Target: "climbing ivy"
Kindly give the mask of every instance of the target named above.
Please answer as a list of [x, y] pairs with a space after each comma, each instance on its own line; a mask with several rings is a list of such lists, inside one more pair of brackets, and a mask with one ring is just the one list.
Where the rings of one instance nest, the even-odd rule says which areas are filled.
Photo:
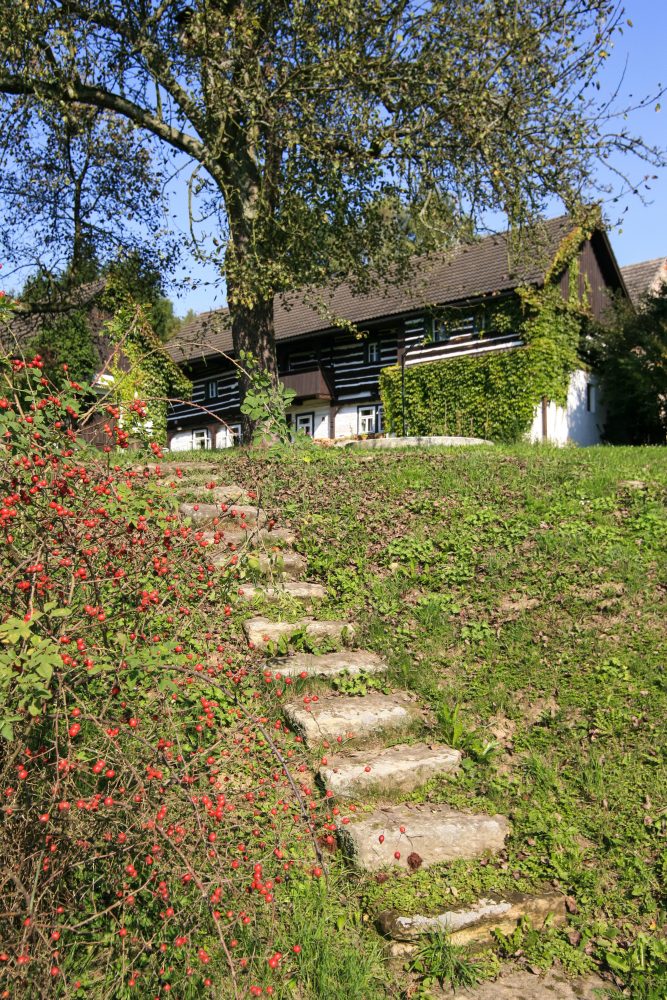
[[[519, 287], [513, 297], [491, 301], [484, 308], [485, 330], [497, 333], [516, 333], [525, 346], [508, 351], [423, 363], [407, 367], [403, 373], [399, 365], [384, 369], [379, 379], [386, 425], [390, 432], [402, 433], [404, 403], [407, 432], [413, 434], [464, 434], [506, 441], [517, 440], [529, 430], [536, 406], [543, 397], [564, 406], [571, 372], [582, 365], [578, 350], [583, 328], [589, 321], [586, 293], [579, 297], [578, 255], [584, 240], [590, 237], [597, 216], [590, 216], [565, 237], [549, 269], [544, 287]], [[557, 279], [569, 268], [569, 293], [567, 301], [563, 297]], [[438, 321], [447, 324], [450, 309], [439, 312]]]
[[167, 443], [167, 413], [170, 397], [189, 399], [192, 391], [191, 383], [166, 351], [149, 320], [147, 307], [136, 301], [122, 285], [113, 283], [105, 295], [106, 302], [114, 309], [113, 319], [104, 327], [115, 346], [114, 355], [108, 371], [113, 377], [114, 394], [120, 407], [123, 428], [131, 437], [148, 438], [158, 444]]

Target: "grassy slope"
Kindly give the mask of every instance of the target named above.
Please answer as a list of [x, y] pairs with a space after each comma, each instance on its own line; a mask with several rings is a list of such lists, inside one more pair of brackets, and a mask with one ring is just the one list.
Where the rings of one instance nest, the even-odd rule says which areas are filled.
[[[423, 909], [476, 897], [481, 890], [509, 887], [530, 890], [553, 883], [571, 897], [571, 927], [540, 944], [523, 941], [533, 961], [547, 963], [557, 955], [573, 970], [586, 968], [592, 958], [628, 961], [622, 946], [641, 932], [660, 934], [667, 881], [665, 757], [667, 702], [664, 669], [667, 451], [658, 449], [555, 450], [517, 447], [372, 454], [337, 450], [277, 456], [218, 453], [224, 477], [258, 489], [267, 508], [277, 511], [297, 528], [312, 578], [325, 581], [334, 594], [329, 612], [349, 612], [362, 626], [361, 642], [388, 656], [393, 684], [417, 690], [433, 708], [435, 733], [467, 752], [465, 772], [456, 782], [435, 782], [421, 797], [510, 814], [514, 828], [507, 856], [497, 861], [455, 864], [438, 873], [428, 872], [360, 886], [363, 906], [371, 917], [379, 908], [417, 904]], [[646, 482], [646, 490], [620, 485], [636, 478]]]

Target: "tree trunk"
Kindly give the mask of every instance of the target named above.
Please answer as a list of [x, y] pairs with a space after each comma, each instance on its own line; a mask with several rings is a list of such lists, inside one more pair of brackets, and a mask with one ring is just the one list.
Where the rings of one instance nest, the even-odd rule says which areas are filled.
[[[251, 306], [242, 305], [234, 301], [234, 297], [229, 295], [229, 305], [234, 353], [243, 370], [240, 381], [241, 402], [250, 386], [242, 357], [242, 352], [250, 353], [257, 362], [261, 370], [269, 373], [274, 381], [278, 382], [278, 372], [274, 332], [273, 299], [260, 301]], [[250, 440], [257, 425], [246, 416], [242, 416], [243, 440]]]

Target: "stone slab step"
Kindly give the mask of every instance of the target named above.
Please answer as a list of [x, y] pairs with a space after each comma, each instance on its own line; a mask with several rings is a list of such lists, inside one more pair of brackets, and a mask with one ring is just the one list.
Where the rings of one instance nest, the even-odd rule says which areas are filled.
[[212, 462], [182, 461], [168, 461], [156, 463], [150, 462], [143, 464], [135, 464], [130, 466], [131, 470], [140, 473], [146, 470], [154, 474], [158, 474], [161, 476], [172, 476], [182, 472], [184, 477], [190, 472], [208, 472], [212, 477], [219, 475], [221, 467], [217, 464]]
[[218, 503], [237, 504], [250, 506], [257, 505], [256, 497], [251, 496], [241, 486], [234, 484], [208, 488], [204, 482], [194, 483], [183, 479], [176, 480], [174, 485], [169, 487], [175, 495], [181, 495], [185, 493], [196, 493], [198, 497], [198, 502], [202, 504]]
[[510, 829], [508, 820], [503, 816], [459, 812], [445, 805], [419, 804], [406, 804], [381, 808], [370, 815], [359, 818], [338, 829], [343, 848], [356, 866], [365, 870], [374, 871], [387, 865], [398, 866], [409, 870], [458, 859], [470, 859], [500, 852]]
[[257, 553], [250, 558], [250, 567], [255, 566], [262, 575], [294, 579], [306, 572], [307, 564], [303, 556], [293, 551], [283, 549], [282, 551], [274, 553]]
[[352, 642], [355, 632], [354, 627], [348, 622], [332, 620], [328, 621], [321, 621], [311, 618], [300, 619], [295, 622], [275, 622], [263, 617], [255, 617], [244, 622], [243, 626], [248, 642], [258, 649], [265, 649], [270, 642], [277, 643], [283, 638], [288, 639], [303, 632], [313, 644], [331, 642], [342, 645]]
[[426, 935], [447, 934], [452, 944], [465, 945], [490, 943], [493, 939], [493, 931], [500, 931], [504, 934], [512, 933], [522, 918], [527, 918], [535, 929], [542, 929], [548, 919], [554, 926], [566, 923], [567, 916], [564, 896], [554, 891], [539, 895], [512, 893], [481, 898], [472, 904], [452, 908], [433, 915], [405, 914], [395, 910], [385, 911], [379, 915], [378, 923], [382, 932], [393, 940], [403, 942], [413, 942]]
[[209, 531], [202, 532], [202, 538], [220, 549], [218, 553], [211, 552], [213, 563], [220, 562], [227, 562], [227, 550], [248, 546], [254, 549], [261, 548], [278, 551], [281, 547], [293, 545], [296, 541], [295, 536], [289, 529], [275, 528], [271, 530], [257, 529], [250, 525], [247, 530], [241, 530], [240, 526], [223, 524], [215, 532]]
[[420, 743], [412, 745], [400, 745], [377, 751], [360, 751], [329, 757], [327, 765], [319, 770], [320, 779], [326, 788], [340, 797], [355, 797], [359, 794], [370, 790], [391, 792], [398, 791], [408, 793], [440, 774], [457, 772], [462, 755], [459, 751], [445, 745], [432, 745]]
[[448, 987], [435, 989], [432, 994], [434, 1000], [598, 1000], [605, 995], [609, 995], [610, 983], [593, 974], [575, 978], [568, 978], [562, 969], [556, 968], [537, 975], [525, 969], [517, 970], [513, 969], [502, 973], [497, 980], [486, 982], [474, 988], [454, 989]]
[[225, 504], [207, 503], [181, 503], [178, 508], [182, 517], [190, 518], [195, 524], [210, 525], [217, 519], [219, 524], [223, 528], [228, 525], [234, 529], [243, 522], [249, 526], [264, 526], [268, 519], [266, 513], [257, 506], [247, 505], [229, 504], [226, 512], [221, 509]]
[[240, 596], [249, 601], [260, 599], [267, 601], [278, 601], [283, 597], [290, 597], [305, 603], [311, 603], [318, 600], [324, 600], [327, 595], [326, 588], [319, 584], [300, 581], [286, 580], [275, 586], [258, 586], [250, 584], [242, 584], [238, 592]]
[[385, 673], [388, 668], [386, 661], [373, 652], [361, 650], [351, 651], [347, 650], [339, 652], [318, 655], [314, 654], [300, 653], [285, 657], [277, 657], [267, 660], [266, 669], [284, 676], [295, 677], [305, 676], [311, 678], [318, 677], [329, 678], [345, 673], [356, 675], [361, 673], [376, 674]]
[[323, 741], [340, 737], [360, 738], [395, 730], [402, 730], [420, 718], [419, 707], [404, 693], [387, 695], [371, 691], [362, 697], [347, 697], [325, 696], [307, 705], [295, 702], [284, 705], [284, 714], [290, 725], [303, 737], [308, 746], [316, 745]]

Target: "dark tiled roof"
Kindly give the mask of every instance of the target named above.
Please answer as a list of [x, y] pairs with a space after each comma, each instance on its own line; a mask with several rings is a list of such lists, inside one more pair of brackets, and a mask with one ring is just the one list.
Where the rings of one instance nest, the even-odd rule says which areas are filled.
[[654, 291], [658, 291], [661, 284], [667, 281], [667, 258], [662, 257], [622, 267], [621, 271], [632, 302], [636, 305], [641, 301], [642, 297]]
[[[393, 283], [386, 283], [367, 293], [356, 294], [347, 283], [313, 291], [305, 302], [302, 294], [291, 293], [276, 297], [274, 304], [275, 335], [277, 342], [335, 329], [332, 315], [356, 324], [363, 324], [382, 318], [407, 314], [427, 307], [472, 299], [513, 289], [522, 284], [541, 284], [562, 240], [573, 227], [570, 217], [562, 216], [541, 224], [528, 249], [515, 249], [508, 234], [490, 236], [448, 252], [416, 258], [409, 278]], [[189, 321], [166, 346], [175, 361], [181, 362], [232, 351], [232, 340], [227, 309], [200, 314]]]

